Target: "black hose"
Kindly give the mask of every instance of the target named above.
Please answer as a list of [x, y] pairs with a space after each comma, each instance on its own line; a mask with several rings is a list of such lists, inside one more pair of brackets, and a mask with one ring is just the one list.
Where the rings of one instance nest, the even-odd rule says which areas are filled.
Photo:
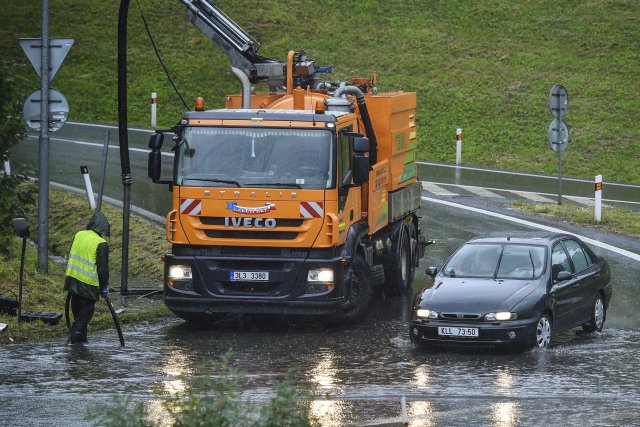
[[65, 318], [66, 322], [69, 332], [70, 335], [71, 333], [71, 325], [69, 313], [69, 309], [71, 297], [71, 293], [67, 293], [67, 295], [65, 303]]
[[125, 347], [125, 343], [124, 339], [119, 320], [114, 309], [110, 300], [111, 299], [104, 299], [111, 313], [120, 341], [121, 347]]

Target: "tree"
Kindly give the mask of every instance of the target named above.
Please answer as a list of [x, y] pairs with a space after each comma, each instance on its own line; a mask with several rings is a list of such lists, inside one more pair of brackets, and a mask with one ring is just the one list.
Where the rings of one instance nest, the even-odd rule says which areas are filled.
[[[26, 134], [26, 127], [22, 115], [22, 104], [26, 86], [24, 77], [25, 73], [24, 66], [5, 60], [0, 60], [0, 164], [8, 159], [8, 150], [19, 143]], [[33, 184], [25, 184], [27, 178], [24, 174], [15, 173], [8, 175], [0, 172], [0, 254], [7, 255], [11, 247], [10, 243], [13, 236], [13, 231], [11, 223], [11, 219], [15, 217], [22, 217], [29, 218], [35, 207], [35, 193]]]

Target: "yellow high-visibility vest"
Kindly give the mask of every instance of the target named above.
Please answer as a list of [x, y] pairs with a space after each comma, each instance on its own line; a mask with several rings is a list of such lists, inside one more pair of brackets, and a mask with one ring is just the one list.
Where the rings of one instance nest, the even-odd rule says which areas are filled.
[[99, 286], [97, 267], [96, 263], [97, 247], [100, 243], [104, 243], [107, 241], [92, 230], [84, 230], [76, 233], [71, 249], [67, 265], [66, 275], [73, 277], [82, 282], [94, 286]]

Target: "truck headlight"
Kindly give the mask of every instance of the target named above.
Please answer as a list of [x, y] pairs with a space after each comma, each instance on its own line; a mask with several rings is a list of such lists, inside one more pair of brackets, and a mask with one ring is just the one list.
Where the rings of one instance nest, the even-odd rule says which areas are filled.
[[169, 267], [168, 276], [169, 280], [188, 280], [192, 279], [192, 271], [190, 266], [180, 265], [173, 265]]
[[307, 280], [307, 285], [306, 294], [316, 294], [329, 292], [334, 289], [334, 270], [326, 268], [316, 269], [309, 270]]
[[517, 313], [505, 312], [497, 312], [495, 313], [487, 313], [484, 317], [486, 321], [497, 321], [516, 320], [517, 318]]

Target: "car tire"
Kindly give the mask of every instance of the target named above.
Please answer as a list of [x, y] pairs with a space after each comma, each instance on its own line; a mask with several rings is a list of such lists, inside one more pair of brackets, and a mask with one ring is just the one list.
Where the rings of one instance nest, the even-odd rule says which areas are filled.
[[548, 314], [544, 313], [539, 319], [534, 330], [533, 341], [531, 346], [535, 348], [541, 349], [545, 349], [550, 347], [552, 342], [552, 322]]
[[338, 320], [341, 324], [358, 322], [365, 314], [370, 304], [372, 293], [372, 287], [369, 272], [369, 268], [362, 255], [356, 255], [353, 260], [351, 268], [351, 275], [346, 287], [345, 292], [346, 302], [339, 309], [337, 314]]
[[582, 325], [583, 331], [590, 333], [597, 332], [601, 332], [603, 328], [604, 323], [606, 316], [606, 311], [602, 295], [598, 295], [595, 300], [592, 307], [591, 312], [591, 319], [589, 323]]
[[394, 257], [391, 272], [391, 278], [392, 282], [390, 288], [390, 294], [397, 296], [404, 295], [410, 290], [415, 270], [412, 265], [411, 248], [411, 244], [407, 227], [403, 225], [399, 233], [397, 250]]

